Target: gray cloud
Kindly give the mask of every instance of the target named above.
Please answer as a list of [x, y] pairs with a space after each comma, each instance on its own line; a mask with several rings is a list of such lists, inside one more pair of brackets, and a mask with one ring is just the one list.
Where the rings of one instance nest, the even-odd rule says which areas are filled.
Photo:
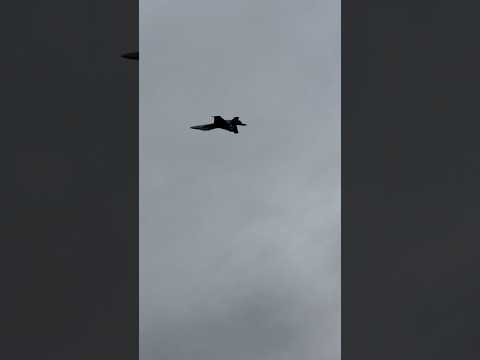
[[[311, 1], [163, 1], [144, 0], [140, 4], [140, 189], [140, 330], [141, 356], [143, 360], [163, 359], [336, 360], [340, 358], [340, 2], [333, 0]], [[206, 133], [190, 131], [189, 126], [209, 122], [208, 116], [217, 114], [229, 117], [238, 115], [248, 126], [240, 129], [239, 135], [216, 131]]]

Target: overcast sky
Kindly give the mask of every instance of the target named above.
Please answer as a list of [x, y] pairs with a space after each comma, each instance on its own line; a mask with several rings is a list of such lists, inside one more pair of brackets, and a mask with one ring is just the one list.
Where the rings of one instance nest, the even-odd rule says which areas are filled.
[[[340, 360], [340, 20], [340, 0], [245, 0], [140, 0], [140, 342], [141, 360]], [[193, 125], [208, 123], [210, 115], [239, 116], [248, 126], [239, 128], [239, 135], [220, 130], [205, 132], [188, 129]]]

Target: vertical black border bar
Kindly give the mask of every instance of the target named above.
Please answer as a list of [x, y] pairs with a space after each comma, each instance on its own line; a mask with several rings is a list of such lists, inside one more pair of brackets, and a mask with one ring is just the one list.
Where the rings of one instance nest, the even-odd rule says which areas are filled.
[[9, 2], [2, 11], [2, 89], [2, 155], [8, 155], [2, 177], [3, 188], [1, 225], [2, 327], [0, 359], [100, 359], [130, 360], [138, 359], [138, 119], [139, 110], [138, 63], [121, 58], [122, 53], [138, 50], [139, 14], [137, 0], [93, 1], [72, 2], [55, 1]]
[[478, 95], [480, 53], [478, 45], [478, 7], [475, 3], [436, 1], [364, 1], [344, 0], [342, 19], [342, 188], [342, 359], [476, 359], [480, 353], [478, 338], [480, 291], [479, 281], [480, 227], [479, 215], [480, 193], [480, 157]]

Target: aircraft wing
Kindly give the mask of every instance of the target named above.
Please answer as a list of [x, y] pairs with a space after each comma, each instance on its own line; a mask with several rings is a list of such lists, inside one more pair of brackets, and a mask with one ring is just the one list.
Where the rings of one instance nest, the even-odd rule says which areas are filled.
[[222, 116], [213, 116], [214, 122], [215, 125], [221, 127], [225, 126], [226, 125], [226, 121], [224, 120]]

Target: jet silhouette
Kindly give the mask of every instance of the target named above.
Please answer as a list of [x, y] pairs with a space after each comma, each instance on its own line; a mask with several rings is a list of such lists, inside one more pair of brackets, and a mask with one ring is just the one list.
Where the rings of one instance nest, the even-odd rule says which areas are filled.
[[127, 53], [122, 55], [122, 58], [133, 60], [137, 60], [138, 62], [139, 58], [139, 52], [130, 52], [132, 53]]
[[206, 131], [216, 129], [221, 129], [238, 134], [238, 130], [237, 126], [247, 126], [239, 120], [239, 117], [235, 117], [231, 120], [226, 120], [221, 116], [211, 116], [214, 118], [214, 122], [209, 124], [195, 126], [191, 126], [191, 129], [201, 130]]

